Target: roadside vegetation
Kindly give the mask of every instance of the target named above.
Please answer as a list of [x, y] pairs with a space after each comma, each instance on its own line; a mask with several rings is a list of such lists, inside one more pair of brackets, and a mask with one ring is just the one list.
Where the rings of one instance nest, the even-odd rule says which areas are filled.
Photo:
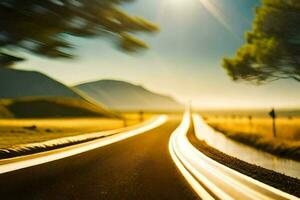
[[299, 60], [300, 56], [299, 51], [300, 45], [299, 41], [300, 29], [299, 22], [300, 24], [300, 5], [299, 0], [290, 0], [286, 1], [282, 0], [262, 0], [260, 6], [255, 9], [255, 18], [253, 21], [252, 30], [246, 33], [245, 44], [236, 51], [236, 55], [232, 58], [225, 58], [223, 61], [223, 66], [226, 70], [229, 76], [235, 81], [247, 81], [259, 84], [267, 83], [281, 79], [292, 79], [299, 82], [300, 80], [300, 70]]
[[269, 118], [247, 118], [217, 117], [210, 117], [206, 119], [207, 123], [216, 130], [224, 134], [228, 137], [232, 139], [240, 142], [254, 147], [273, 154], [278, 156], [283, 157], [289, 158], [300, 162], [300, 118], [277, 118], [276, 123], [277, 136], [275, 138], [273, 135], [272, 124], [272, 120]]
[[[121, 115], [127, 120], [122, 119], [112, 118], [80, 118], [38, 119], [0, 119], [0, 149], [4, 149], [32, 143], [41, 142], [65, 137], [81, 135], [82, 134], [122, 128], [127, 126], [131, 126], [142, 122], [139, 114], [135, 113], [125, 114], [127, 113]], [[144, 114], [143, 120], [146, 120], [152, 117], [154, 115], [148, 114]]]

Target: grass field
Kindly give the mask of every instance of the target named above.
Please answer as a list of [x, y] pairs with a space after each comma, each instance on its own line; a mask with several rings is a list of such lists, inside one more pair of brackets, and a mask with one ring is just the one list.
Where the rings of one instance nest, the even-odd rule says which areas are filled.
[[[34, 143], [35, 142], [40, 142], [63, 137], [79, 135], [83, 133], [89, 133], [115, 129], [124, 127], [125, 124], [123, 120], [108, 118], [67, 118], [65, 119], [0, 119], [0, 148], [8, 148], [22, 144]], [[126, 119], [126, 126], [133, 125], [141, 122], [138, 114], [130, 113], [132, 114], [122, 114]], [[144, 120], [148, 119], [154, 115], [148, 114], [144, 114]]]
[[251, 121], [247, 118], [228, 118], [220, 117], [216, 118], [214, 117], [206, 118], [207, 123], [214, 128], [229, 137], [240, 142], [247, 144], [276, 155], [289, 158], [300, 161], [300, 118], [277, 118], [276, 123], [277, 136], [275, 137], [273, 136], [272, 125], [272, 120], [268, 118], [253, 118]]

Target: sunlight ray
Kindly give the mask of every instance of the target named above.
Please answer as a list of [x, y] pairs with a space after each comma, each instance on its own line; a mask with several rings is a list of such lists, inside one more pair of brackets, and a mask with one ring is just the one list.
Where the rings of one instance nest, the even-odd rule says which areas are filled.
[[208, 12], [212, 14], [224, 27], [234, 35], [237, 37], [235, 33], [234, 33], [232, 28], [228, 22], [225, 15], [222, 11], [215, 3], [210, 0], [199, 0], [200, 2]]

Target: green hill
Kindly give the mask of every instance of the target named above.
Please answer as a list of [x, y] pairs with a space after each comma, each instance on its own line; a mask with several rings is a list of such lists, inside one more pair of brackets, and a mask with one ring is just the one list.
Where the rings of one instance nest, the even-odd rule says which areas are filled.
[[84, 100], [65, 97], [25, 97], [21, 98], [5, 99], [0, 99], [0, 117], [3, 118], [65, 118], [88, 117], [113, 117], [114, 115], [108, 111], [100, 107], [89, 102]]
[[117, 80], [99, 80], [101, 81], [90, 82], [74, 86], [75, 89], [79, 91], [86, 96], [90, 97], [93, 101], [98, 103], [112, 110], [119, 111], [141, 111], [139, 110], [148, 111], [179, 111], [183, 110], [184, 106], [178, 102], [173, 98], [169, 96], [150, 91], [142, 86], [133, 84], [128, 82]]
[[42, 73], [35, 71], [28, 71], [12, 69], [0, 68], [0, 99], [6, 98], [10, 98], [37, 97], [66, 97], [78, 99], [84, 99], [80, 95], [67, 86], [56, 80]]

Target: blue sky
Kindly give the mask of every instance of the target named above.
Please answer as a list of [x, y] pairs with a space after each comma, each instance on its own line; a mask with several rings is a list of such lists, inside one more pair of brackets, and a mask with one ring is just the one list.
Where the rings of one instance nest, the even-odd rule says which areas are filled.
[[[158, 24], [162, 30], [158, 33], [152, 35], [139, 35], [139, 37], [147, 41], [151, 48], [144, 52], [134, 55], [129, 55], [119, 51], [106, 39], [101, 38], [92, 40], [82, 39], [72, 39], [78, 48], [75, 53], [79, 58], [70, 61], [62, 60], [50, 60], [30, 56], [27, 62], [19, 64], [19, 68], [41, 71], [52, 77], [70, 85], [92, 80], [105, 79], [109, 78], [126, 80], [146, 87], [157, 92], [170, 94], [183, 102], [192, 101], [194, 105], [200, 108], [252, 108], [287, 107], [300, 107], [299, 83], [291, 80], [280, 81], [262, 86], [255, 86], [248, 83], [237, 83], [230, 80], [225, 71], [221, 66], [221, 61], [224, 56], [233, 56], [236, 49], [243, 44], [243, 36], [245, 31], [251, 29], [254, 7], [260, 4], [260, 0], [247, 0], [243, 1], [229, 0], [201, 0], [210, 4], [204, 6], [200, 0], [137, 0], [133, 3], [122, 5], [130, 14], [141, 16]], [[214, 4], [213, 10], [208, 6]]]

